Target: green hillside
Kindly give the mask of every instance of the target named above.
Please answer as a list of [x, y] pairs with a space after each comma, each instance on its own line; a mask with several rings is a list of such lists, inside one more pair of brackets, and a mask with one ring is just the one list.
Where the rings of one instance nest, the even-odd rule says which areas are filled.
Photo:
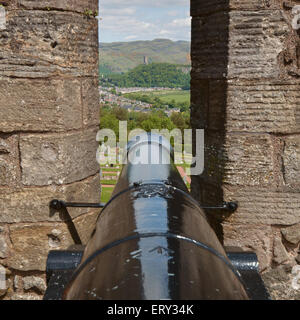
[[126, 42], [104, 43], [100, 43], [100, 51], [99, 55], [100, 59], [100, 74], [106, 75], [112, 73], [124, 73], [143, 63], [144, 63], [145, 56], [149, 64], [154, 62], [159, 63], [168, 63], [184, 65], [190, 65], [190, 42], [186, 41], [176, 41], [176, 42], [166, 39], [156, 39], [152, 41], [138, 41]]
[[108, 75], [105, 81], [116, 86], [125, 88], [128, 87], [157, 87], [180, 88], [186, 90], [190, 90], [190, 74], [187, 67], [173, 64], [165, 63], [152, 63], [148, 65], [140, 65], [129, 71], [123, 74], [114, 74]]

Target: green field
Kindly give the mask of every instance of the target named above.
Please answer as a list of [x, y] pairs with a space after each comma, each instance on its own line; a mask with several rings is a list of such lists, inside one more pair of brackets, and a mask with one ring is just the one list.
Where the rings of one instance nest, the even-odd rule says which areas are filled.
[[101, 197], [101, 202], [105, 202], [105, 203], [109, 201], [111, 197], [111, 195], [113, 191], [114, 187], [105, 187], [107, 188], [102, 188]]
[[111, 195], [114, 189], [114, 185], [116, 184], [118, 180], [112, 179], [106, 179], [110, 177], [116, 177], [117, 179], [117, 173], [121, 171], [121, 166], [116, 167], [115, 164], [113, 167], [109, 166], [107, 167], [105, 166], [101, 167], [101, 169], [103, 177], [101, 180], [101, 184], [104, 185], [106, 185], [106, 187], [102, 187], [101, 198], [101, 202], [103, 202], [105, 203], [109, 201], [111, 197]]
[[107, 180], [103, 179], [102, 181], [101, 179], [101, 184], [106, 185], [116, 185], [117, 181], [118, 180]]
[[[153, 97], [158, 97], [162, 102], [167, 104], [172, 102], [173, 99], [177, 103], [186, 103], [184, 102], [190, 103], [190, 91], [188, 90], [162, 90], [160, 91], [145, 92], [143, 91], [137, 93], [140, 95], [145, 95]], [[136, 93], [128, 93], [123, 95], [125, 96], [125, 97], [130, 99], [134, 99], [136, 95]]]
[[105, 167], [101, 168], [101, 169], [103, 173], [108, 172], [118, 172], [122, 170], [120, 168], [108, 167]]
[[173, 91], [175, 90], [172, 90], [168, 91], [155, 91], [151, 93], [155, 96], [158, 96], [163, 102], [167, 104], [173, 100], [175, 100], [176, 103], [179, 103], [190, 102], [190, 91], [183, 90], [179, 90]]

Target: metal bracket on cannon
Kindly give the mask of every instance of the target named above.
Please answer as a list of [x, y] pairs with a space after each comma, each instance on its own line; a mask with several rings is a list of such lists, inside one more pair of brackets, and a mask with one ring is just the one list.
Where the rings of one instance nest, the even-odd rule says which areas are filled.
[[[54, 199], [49, 203], [50, 209], [58, 211], [63, 214], [65, 220], [70, 233], [75, 244], [82, 244], [81, 238], [71, 217], [67, 209], [68, 208], [103, 208], [113, 199], [119, 196], [122, 192], [113, 197], [108, 203], [91, 203], [71, 202], [67, 202], [62, 200]], [[209, 209], [221, 210], [226, 212], [226, 214], [232, 214], [238, 207], [237, 203], [233, 202], [223, 202], [223, 204], [219, 206], [205, 206], [201, 205], [197, 202], [188, 194], [187, 194], [189, 198], [191, 198], [195, 204], [199, 206], [202, 209], [206, 209], [211, 210]], [[135, 183], [132, 187], [136, 187]], [[186, 193], [182, 189], [181, 192]]]
[[[101, 208], [105, 207], [106, 203], [85, 203], [71, 202], [67, 202], [60, 200], [54, 199], [49, 204], [50, 208], [57, 210], [61, 210], [63, 208], [73, 207], [74, 208]], [[225, 210], [230, 212], [234, 212], [238, 209], [238, 204], [235, 202], [224, 202], [222, 205], [218, 206], [206, 206], [198, 205], [203, 209], [212, 209]]]
[[70, 202], [66, 202], [61, 200], [53, 199], [49, 204], [49, 206], [51, 209], [60, 210], [64, 208], [72, 207], [75, 208], [102, 208], [107, 204], [105, 203], [86, 203]]
[[220, 206], [199, 206], [203, 209], [212, 209], [225, 210], [233, 213], [234, 212], [237, 210], [238, 206], [237, 202], [222, 202], [224, 203]]
[[55, 199], [51, 201], [50, 201], [49, 205], [50, 209], [57, 211], [59, 211], [62, 215], [66, 223], [73, 240], [75, 244], [80, 245], [82, 244], [82, 242], [79, 234], [73, 221], [71, 216], [68, 211], [67, 208], [71, 207], [76, 208], [103, 208], [105, 205], [105, 203], [83, 203], [71, 202], [67, 202], [60, 200]]

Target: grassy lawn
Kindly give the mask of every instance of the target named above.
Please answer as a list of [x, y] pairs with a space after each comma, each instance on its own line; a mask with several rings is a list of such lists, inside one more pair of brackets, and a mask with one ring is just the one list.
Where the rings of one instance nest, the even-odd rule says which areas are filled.
[[116, 185], [117, 181], [118, 180], [107, 180], [103, 179], [102, 181], [101, 179], [101, 184], [104, 185]]
[[109, 201], [111, 197], [111, 195], [114, 189], [114, 187], [104, 187], [106, 188], [102, 188], [101, 197], [101, 202], [105, 202], [105, 203]]
[[[190, 91], [186, 90], [160, 90], [158, 91], [146, 92], [142, 91], [137, 93], [141, 95], [155, 96], [159, 97], [162, 102], [167, 104], [173, 100], [177, 103], [190, 102]], [[128, 93], [129, 94], [124, 94], [124, 97], [131, 99], [134, 97], [135, 93], [134, 94]]]
[[175, 100], [177, 103], [190, 102], [190, 92], [188, 91], [183, 91], [180, 90], [176, 91], [154, 91], [152, 95], [157, 96], [165, 103], [172, 102], [170, 101]]
[[109, 167], [101, 167], [101, 169], [103, 173], [108, 172], [114, 172], [118, 173], [116, 172], [121, 171], [121, 168]]
[[101, 198], [101, 202], [107, 202], [110, 200], [111, 196], [112, 193], [114, 189], [114, 185], [116, 184], [118, 180], [116, 178], [115, 180], [111, 179], [106, 179], [109, 177], [116, 177], [118, 172], [121, 171], [121, 166], [118, 167], [120, 168], [116, 168], [116, 166], [112, 167], [108, 166], [110, 167], [102, 166], [104, 167], [101, 167], [103, 178], [102, 180], [101, 178], [101, 184], [104, 185], [109, 185], [109, 187], [103, 187], [102, 189]]

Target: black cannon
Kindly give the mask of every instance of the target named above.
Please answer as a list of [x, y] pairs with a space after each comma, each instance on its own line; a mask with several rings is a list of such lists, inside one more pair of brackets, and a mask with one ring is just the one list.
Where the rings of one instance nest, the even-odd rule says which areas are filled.
[[[207, 221], [206, 216], [200, 204], [192, 198], [175, 165], [173, 151], [168, 141], [161, 136], [146, 134], [137, 137], [129, 142], [125, 155], [129, 160], [128, 164], [124, 165], [117, 184], [110, 200], [107, 204], [91, 204], [91, 206], [103, 207], [98, 217], [95, 228], [84, 250], [51, 251], [48, 256], [47, 267], [48, 288], [43, 299], [84, 299], [89, 300], [98, 299], [125, 300], [172, 299], [270, 299], [258, 271], [257, 256], [253, 253], [238, 251], [226, 253], [214, 232]], [[54, 199], [50, 204], [52, 208], [60, 209], [70, 206], [89, 206], [89, 204], [68, 203]], [[218, 208], [235, 211], [235, 203], [224, 203]]]

